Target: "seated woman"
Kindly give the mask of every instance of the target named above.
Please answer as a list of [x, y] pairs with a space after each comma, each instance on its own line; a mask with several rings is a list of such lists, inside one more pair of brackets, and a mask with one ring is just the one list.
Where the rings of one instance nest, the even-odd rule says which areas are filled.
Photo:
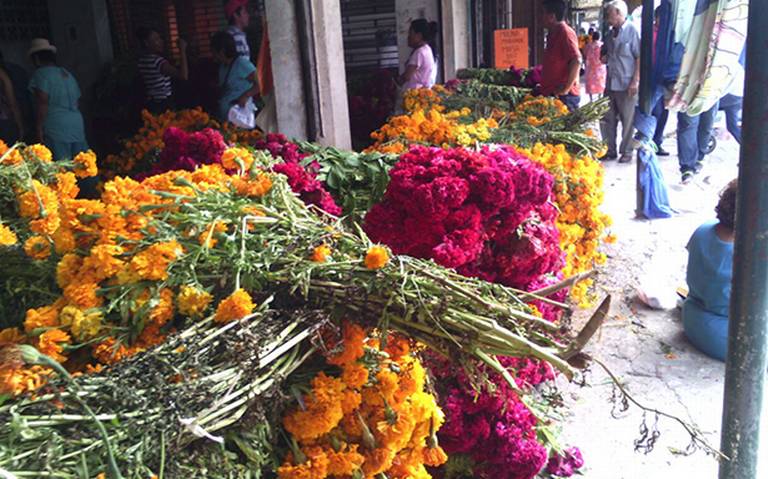
[[737, 187], [737, 180], [732, 180], [721, 194], [716, 210], [718, 220], [705, 223], [694, 232], [687, 246], [689, 253], [687, 272], [687, 279], [689, 293], [683, 305], [682, 314], [685, 333], [691, 343], [697, 348], [709, 356], [724, 361], [726, 356], [728, 337], [728, 320], [732, 275], [735, 211]]

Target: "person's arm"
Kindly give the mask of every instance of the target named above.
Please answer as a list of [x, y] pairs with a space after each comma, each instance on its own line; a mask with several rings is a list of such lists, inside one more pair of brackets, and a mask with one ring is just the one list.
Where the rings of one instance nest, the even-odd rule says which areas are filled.
[[21, 141], [25, 138], [25, 130], [21, 112], [17, 103], [12, 83], [5, 71], [0, 70], [0, 79], [5, 97], [7, 98], [18, 130], [18, 136]]
[[180, 53], [180, 67], [178, 69], [169, 62], [164, 60], [160, 67], [160, 71], [163, 75], [182, 80], [188, 80], [188, 67], [187, 48], [188, 44], [185, 40], [180, 38], [178, 42]]
[[409, 64], [406, 69], [403, 73], [398, 79], [398, 84], [402, 85], [413, 78], [417, 71], [418, 67], [417, 65]]
[[237, 102], [239, 106], [243, 107], [247, 104], [248, 99], [258, 95], [260, 90], [258, 83], [257, 74], [255, 70], [246, 78], [252, 82], [252, 87], [244, 92], [238, 99]]
[[569, 69], [566, 83], [562, 86], [561, 90], [556, 94], [559, 96], [566, 95], [570, 93], [571, 88], [578, 78], [580, 69], [580, 57], [572, 58], [568, 65]]
[[37, 88], [34, 89], [36, 104], [36, 138], [40, 143], [44, 143], [44, 124], [48, 114], [49, 101], [49, 97], [47, 93]]
[[639, 90], [640, 70], [640, 38], [638, 33], [637, 35], [633, 36], [632, 45], [631, 43], [630, 48], [631, 52], [635, 59], [635, 64], [634, 73], [629, 86], [628, 91], [629, 95], [633, 96], [637, 95]]

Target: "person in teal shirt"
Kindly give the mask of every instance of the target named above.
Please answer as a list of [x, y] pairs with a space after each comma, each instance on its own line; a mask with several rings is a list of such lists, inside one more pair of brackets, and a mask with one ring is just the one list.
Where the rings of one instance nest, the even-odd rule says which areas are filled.
[[218, 73], [220, 92], [218, 104], [218, 116], [223, 121], [227, 121], [230, 108], [236, 104], [244, 107], [248, 101], [259, 93], [258, 81], [256, 74], [256, 68], [247, 57], [238, 55], [235, 42], [229, 33], [222, 31], [213, 36], [211, 43], [215, 61], [220, 64]]
[[76, 80], [70, 72], [56, 64], [56, 48], [45, 39], [33, 39], [28, 54], [36, 69], [30, 80], [29, 89], [34, 97], [36, 108], [36, 139], [50, 148], [55, 160], [65, 160], [74, 158], [78, 153], [89, 150], [85, 137], [84, 122], [79, 107], [81, 92]]
[[717, 220], [704, 223], [694, 232], [687, 245], [688, 253], [687, 280], [689, 292], [682, 309], [683, 323], [686, 336], [695, 347], [711, 357], [724, 361], [727, 353], [728, 333], [728, 321], [732, 274], [737, 180], [732, 180], [722, 192], [716, 209]]

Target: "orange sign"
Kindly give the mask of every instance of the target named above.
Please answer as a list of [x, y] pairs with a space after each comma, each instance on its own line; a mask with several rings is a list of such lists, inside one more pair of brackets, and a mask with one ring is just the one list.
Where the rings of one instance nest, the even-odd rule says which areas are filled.
[[528, 68], [529, 64], [529, 53], [528, 28], [517, 28], [513, 29], [498, 30], [494, 31], [494, 39], [495, 67], [501, 69], [507, 69], [513, 66], [517, 68]]

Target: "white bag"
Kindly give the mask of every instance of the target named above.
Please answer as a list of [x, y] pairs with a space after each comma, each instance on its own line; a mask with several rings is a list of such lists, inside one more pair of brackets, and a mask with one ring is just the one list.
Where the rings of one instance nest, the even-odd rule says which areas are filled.
[[238, 127], [244, 129], [253, 129], [256, 125], [256, 108], [252, 98], [249, 98], [243, 108], [238, 104], [233, 105], [229, 110], [228, 115], [228, 121]]

